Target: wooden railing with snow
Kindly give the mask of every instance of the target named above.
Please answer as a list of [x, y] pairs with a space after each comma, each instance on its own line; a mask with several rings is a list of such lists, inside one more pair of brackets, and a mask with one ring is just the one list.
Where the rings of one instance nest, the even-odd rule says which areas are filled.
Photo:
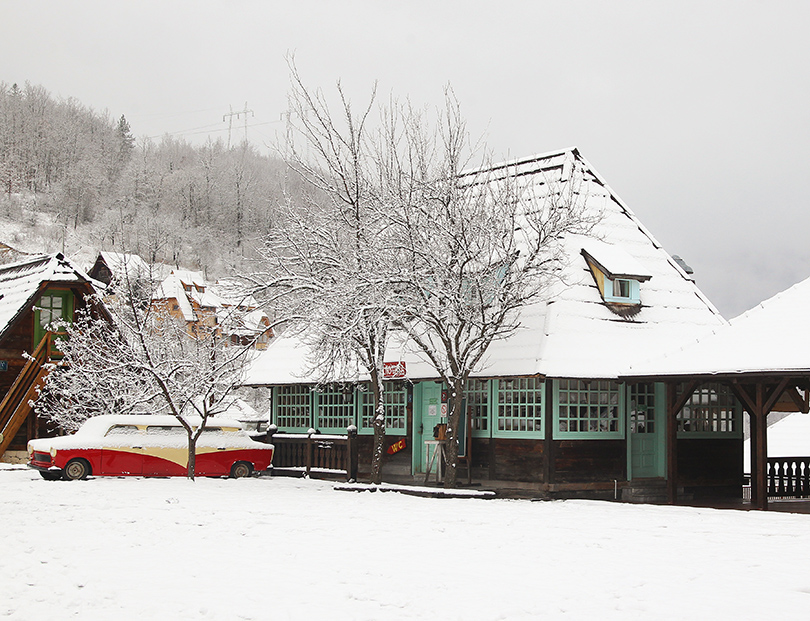
[[772, 497], [794, 497], [799, 498], [810, 497], [810, 457], [781, 457], [767, 459], [767, 496]]
[[32, 409], [31, 403], [38, 398], [38, 390], [44, 384], [48, 371], [45, 366], [53, 354], [51, 333], [47, 333], [24, 366], [0, 404], [0, 456], [4, 453], [12, 442], [16, 434], [29, 415]]
[[346, 481], [353, 481], [357, 479], [358, 456], [357, 430], [353, 427], [347, 428], [347, 435], [339, 435], [311, 433], [302, 434], [296, 433], [279, 433], [272, 425], [267, 434], [267, 442], [274, 444], [273, 471], [300, 471], [309, 477], [313, 476], [326, 477], [345, 473]]

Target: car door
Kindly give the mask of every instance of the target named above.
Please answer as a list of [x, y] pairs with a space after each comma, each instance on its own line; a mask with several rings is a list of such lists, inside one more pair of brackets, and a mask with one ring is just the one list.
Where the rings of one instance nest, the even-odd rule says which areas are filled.
[[116, 424], [111, 426], [104, 436], [104, 441], [101, 453], [101, 472], [93, 472], [99, 475], [141, 475], [143, 470], [144, 447], [145, 433], [135, 425]]

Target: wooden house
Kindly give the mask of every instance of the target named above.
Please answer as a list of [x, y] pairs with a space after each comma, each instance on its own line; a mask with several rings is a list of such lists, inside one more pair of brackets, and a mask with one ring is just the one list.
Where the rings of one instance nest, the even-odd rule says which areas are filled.
[[[564, 241], [568, 261], [560, 278], [554, 281], [543, 299], [522, 310], [519, 329], [507, 339], [494, 342], [470, 382], [465, 395], [466, 440], [460, 449], [471, 461], [473, 478], [486, 485], [524, 489], [552, 496], [623, 497], [630, 500], [664, 500], [668, 474], [667, 467], [666, 382], [622, 380], [632, 363], [659, 356], [728, 323], [697, 287], [685, 264], [668, 253], [576, 148], [513, 161], [495, 168], [537, 185], [566, 182], [572, 169], [583, 182], [578, 192], [586, 198], [586, 212], [599, 220], [590, 236], [569, 235]], [[252, 364], [245, 384], [271, 388], [272, 421], [281, 431], [301, 432], [311, 428], [324, 433], [344, 433], [347, 425], [357, 425], [360, 435], [361, 473], [370, 460], [372, 408], [363, 373], [316, 387], [308, 360], [306, 339], [281, 336]], [[435, 430], [446, 418], [447, 392], [429, 365], [407, 342], [391, 344], [386, 355], [393, 376], [386, 386], [388, 445], [396, 448], [383, 469], [390, 476], [397, 473], [423, 479], [429, 468]], [[682, 423], [676, 434], [690, 444], [681, 454], [693, 478], [679, 482], [695, 494], [740, 495], [741, 486], [741, 408], [735, 397], [723, 386], [707, 385], [688, 406], [696, 420]], [[702, 416], [719, 417], [725, 424], [712, 427], [699, 424]]]
[[[34, 415], [31, 405], [48, 372], [46, 364], [61, 357], [51, 331], [51, 323], [59, 319], [71, 320], [77, 310], [87, 304], [85, 296], [96, 292], [104, 286], [93, 280], [60, 254], [38, 256], [15, 263], [0, 266], [0, 393], [3, 397], [0, 407], [0, 454], [5, 460], [24, 459], [27, 441], [44, 433], [44, 428]], [[105, 313], [99, 306], [95, 312]]]

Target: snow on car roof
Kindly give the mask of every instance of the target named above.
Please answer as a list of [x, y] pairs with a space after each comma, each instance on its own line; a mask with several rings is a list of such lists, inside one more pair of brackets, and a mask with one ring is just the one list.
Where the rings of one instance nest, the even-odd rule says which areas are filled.
[[[171, 415], [131, 414], [125, 415], [101, 415], [89, 418], [76, 433], [85, 436], [102, 436], [114, 425], [147, 425], [180, 427], [181, 425], [177, 418]], [[241, 429], [241, 424], [237, 421], [227, 418], [209, 418], [206, 422], [206, 427], [231, 427]], [[198, 417], [187, 417], [186, 419], [192, 427], [197, 428], [202, 420]]]

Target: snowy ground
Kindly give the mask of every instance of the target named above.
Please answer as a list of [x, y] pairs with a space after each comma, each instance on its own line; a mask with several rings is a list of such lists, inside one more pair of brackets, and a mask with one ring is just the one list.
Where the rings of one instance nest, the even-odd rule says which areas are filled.
[[81, 482], [47, 482], [31, 471], [3, 464], [0, 468], [0, 523], [4, 532], [0, 565], [0, 618], [23, 619], [67, 618], [100, 619], [526, 619], [538, 617], [668, 619], [807, 618], [810, 611], [810, 516], [574, 501], [539, 502], [468, 499], [427, 499], [388, 493], [334, 491], [329, 483], [279, 478], [237, 480], [203, 479], [193, 483], [180, 479], [94, 479]]

